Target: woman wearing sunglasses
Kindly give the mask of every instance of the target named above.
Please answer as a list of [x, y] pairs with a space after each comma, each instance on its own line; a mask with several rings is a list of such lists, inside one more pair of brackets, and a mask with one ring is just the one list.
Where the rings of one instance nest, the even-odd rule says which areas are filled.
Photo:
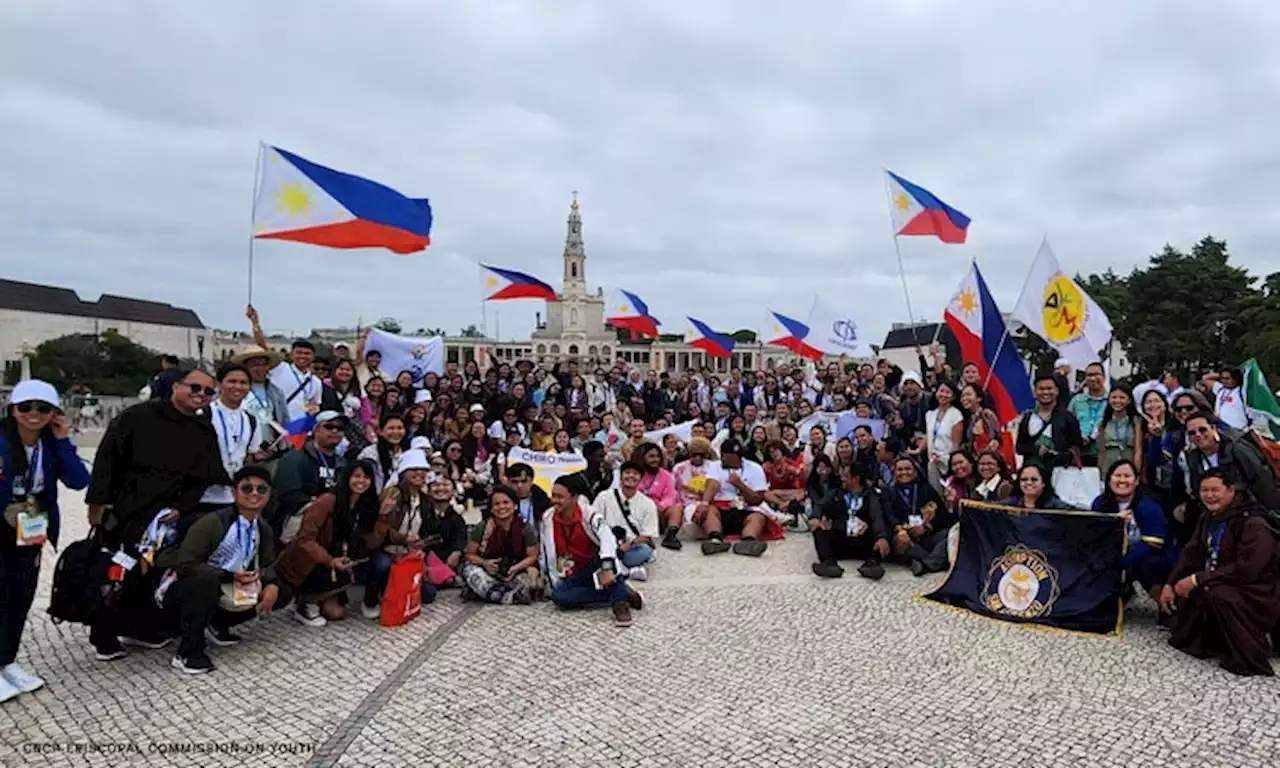
[[88, 486], [89, 474], [68, 436], [68, 428], [55, 387], [37, 379], [20, 382], [11, 393], [9, 413], [0, 427], [0, 506], [5, 510], [0, 528], [0, 615], [0, 702], [43, 687], [43, 681], [16, 664], [16, 655], [27, 615], [34, 599], [43, 544], [47, 539], [57, 545], [60, 520], [57, 499], [57, 482], [77, 491]]

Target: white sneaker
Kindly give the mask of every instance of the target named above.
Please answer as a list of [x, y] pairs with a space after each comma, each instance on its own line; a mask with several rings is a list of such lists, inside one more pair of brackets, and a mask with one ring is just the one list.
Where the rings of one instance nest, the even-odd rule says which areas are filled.
[[636, 566], [630, 568], [628, 573], [629, 579], [637, 581], [647, 581], [648, 575], [647, 569], [643, 566]]
[[0, 675], [0, 703], [4, 702], [19, 696], [22, 692], [5, 678]]
[[306, 626], [316, 628], [325, 626], [327, 622], [317, 605], [313, 603], [299, 603], [297, 608], [293, 613], [294, 618], [300, 623]]
[[363, 603], [361, 605], [361, 611], [364, 618], [370, 620], [376, 620], [380, 618], [380, 605], [370, 606]]
[[23, 693], [33, 692], [44, 686], [45, 681], [39, 677], [28, 672], [16, 663], [11, 663], [0, 670], [0, 676], [19, 691]]

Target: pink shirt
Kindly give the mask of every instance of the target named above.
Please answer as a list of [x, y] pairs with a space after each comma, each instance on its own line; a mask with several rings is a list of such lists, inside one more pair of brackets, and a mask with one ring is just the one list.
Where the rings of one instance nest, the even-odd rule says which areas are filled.
[[700, 495], [690, 494], [684, 490], [684, 486], [689, 484], [694, 477], [707, 475], [708, 466], [710, 462], [706, 461], [699, 467], [693, 466], [691, 462], [687, 460], [675, 465], [672, 474], [674, 485], [681, 499], [686, 503], [697, 502], [701, 500]]
[[654, 502], [660, 511], [664, 510], [676, 505], [679, 501], [676, 490], [675, 479], [671, 472], [663, 468], [659, 468], [656, 474], [651, 475], [647, 474], [643, 476], [638, 489]]

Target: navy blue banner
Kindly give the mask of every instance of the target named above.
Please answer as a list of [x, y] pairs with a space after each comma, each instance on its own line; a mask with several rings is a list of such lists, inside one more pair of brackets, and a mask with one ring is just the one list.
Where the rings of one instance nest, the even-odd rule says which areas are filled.
[[965, 501], [960, 518], [958, 551], [952, 569], [941, 587], [922, 597], [1008, 622], [1041, 624], [1066, 630], [1115, 635], [1120, 631], [1123, 607], [1121, 601], [1126, 535], [1122, 518], [1114, 514], [1026, 509]]

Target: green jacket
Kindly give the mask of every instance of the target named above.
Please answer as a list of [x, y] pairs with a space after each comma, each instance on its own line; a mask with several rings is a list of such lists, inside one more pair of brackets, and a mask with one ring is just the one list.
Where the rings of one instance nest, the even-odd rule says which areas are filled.
[[[172, 568], [182, 579], [205, 573], [216, 573], [220, 582], [231, 582], [234, 577], [234, 572], [221, 570], [207, 563], [239, 516], [237, 509], [232, 505], [204, 515], [192, 525], [179, 544], [164, 549], [157, 555], [156, 566], [162, 568]], [[276, 582], [275, 567], [277, 556], [274, 530], [260, 515], [258, 522], [258, 570], [263, 585]]]

